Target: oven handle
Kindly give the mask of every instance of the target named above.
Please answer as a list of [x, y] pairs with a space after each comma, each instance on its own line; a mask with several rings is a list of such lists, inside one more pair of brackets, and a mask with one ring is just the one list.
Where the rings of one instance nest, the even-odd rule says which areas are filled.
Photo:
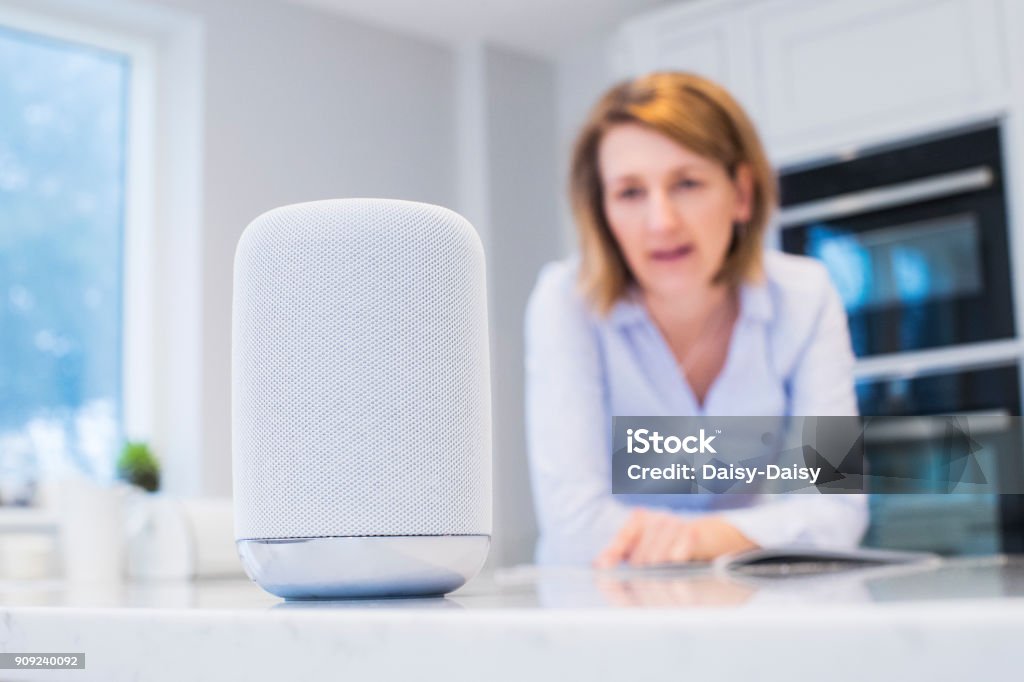
[[922, 179], [839, 195], [783, 208], [780, 212], [779, 225], [783, 228], [820, 221], [837, 219], [878, 210], [991, 187], [995, 176], [989, 166], [979, 166], [970, 169], [932, 176]]
[[[941, 416], [918, 416], [889, 420], [873, 424], [869, 422], [864, 429], [864, 442], [888, 443], [937, 439], [944, 437], [946, 431]], [[969, 435], [980, 435], [1004, 432], [1012, 425], [1012, 417], [1005, 408], [988, 411], [961, 412], [954, 415], [966, 420]]]

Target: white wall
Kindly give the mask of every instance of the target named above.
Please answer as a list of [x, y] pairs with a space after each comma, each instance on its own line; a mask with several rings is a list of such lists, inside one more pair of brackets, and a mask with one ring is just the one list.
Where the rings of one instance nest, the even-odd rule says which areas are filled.
[[449, 49], [293, 5], [261, 0], [158, 0], [162, 3], [200, 16], [205, 26], [204, 115], [202, 273], [202, 432], [201, 493], [227, 495], [230, 491], [230, 323], [232, 258], [237, 239], [248, 222], [269, 208], [298, 201], [349, 196], [391, 196], [450, 205], [455, 201], [454, 55]]
[[608, 56], [608, 36], [601, 35], [580, 43], [563, 52], [556, 64], [558, 166], [563, 249], [567, 251], [575, 248], [576, 242], [566, 191], [572, 146], [576, 136], [591, 109], [598, 99], [614, 82]]
[[524, 366], [523, 325], [526, 303], [541, 265], [561, 256], [558, 197], [561, 185], [557, 169], [556, 92], [555, 70], [551, 63], [503, 49], [487, 48], [484, 71], [486, 78], [485, 115], [487, 123], [489, 196], [490, 294], [493, 401], [495, 418], [494, 437], [495, 525], [502, 533], [495, 537], [493, 562], [503, 566], [532, 560], [536, 535], [528, 472], [524, 423]]

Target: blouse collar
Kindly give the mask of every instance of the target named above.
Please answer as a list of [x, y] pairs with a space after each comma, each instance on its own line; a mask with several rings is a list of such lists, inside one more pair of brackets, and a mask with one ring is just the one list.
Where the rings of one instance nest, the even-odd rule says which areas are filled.
[[[754, 283], [745, 283], [740, 286], [740, 304], [739, 319], [766, 322], [772, 319], [774, 311], [773, 303], [765, 281]], [[649, 318], [646, 310], [641, 300], [638, 290], [634, 284], [613, 306], [608, 314], [607, 319], [610, 324], [617, 327], [626, 327], [647, 322]]]

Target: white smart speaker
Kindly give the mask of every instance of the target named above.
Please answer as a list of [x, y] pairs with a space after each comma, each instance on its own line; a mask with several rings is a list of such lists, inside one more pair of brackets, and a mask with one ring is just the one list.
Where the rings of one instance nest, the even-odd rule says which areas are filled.
[[247, 574], [268, 592], [290, 599], [440, 595], [456, 589], [480, 570], [489, 548], [491, 528], [491, 446], [489, 368], [484, 254], [477, 234], [466, 220], [450, 210], [424, 203], [378, 199], [341, 199], [290, 205], [262, 214], [246, 228], [237, 247], [234, 269], [232, 368], [233, 478], [236, 546]]

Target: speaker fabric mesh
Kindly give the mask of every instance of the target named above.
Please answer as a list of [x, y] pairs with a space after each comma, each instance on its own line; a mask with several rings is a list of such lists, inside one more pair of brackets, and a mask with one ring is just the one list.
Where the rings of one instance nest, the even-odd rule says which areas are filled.
[[345, 199], [298, 204], [269, 211], [251, 223], [241, 238], [235, 255], [232, 357], [233, 473], [236, 539], [357, 536], [491, 534], [490, 392], [484, 257], [480, 241], [470, 224], [456, 213], [430, 204], [380, 199]]

